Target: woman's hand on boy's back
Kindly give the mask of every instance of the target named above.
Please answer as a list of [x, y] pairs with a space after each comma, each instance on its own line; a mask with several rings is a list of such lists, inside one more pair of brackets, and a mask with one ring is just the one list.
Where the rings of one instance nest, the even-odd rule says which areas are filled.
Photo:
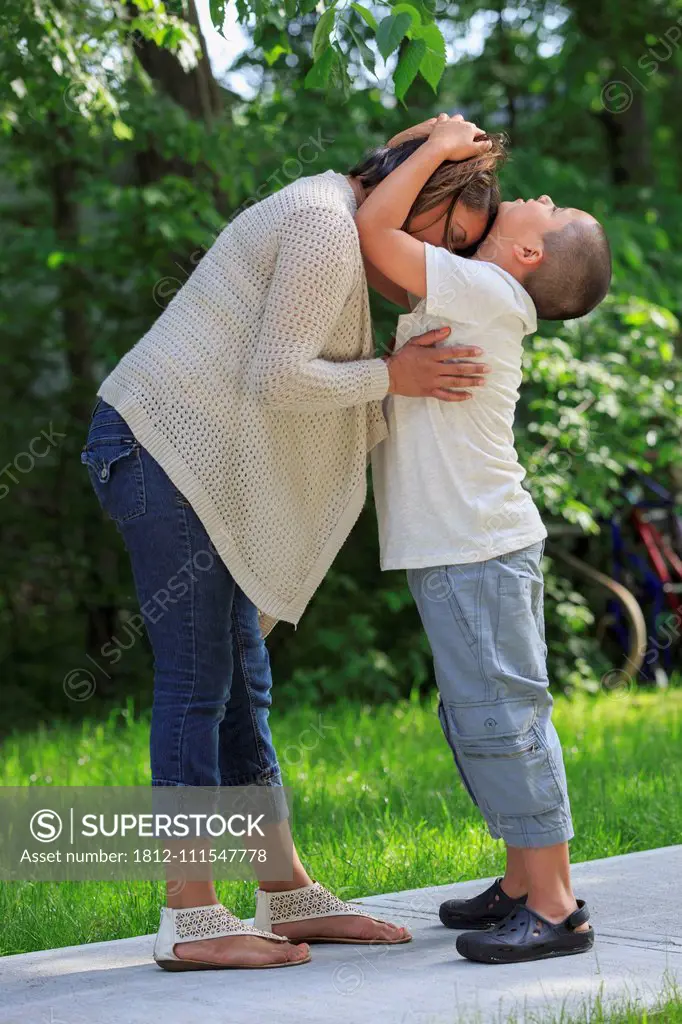
[[482, 355], [482, 349], [475, 347], [457, 347], [457, 361], [453, 361], [453, 348], [436, 347], [437, 343], [442, 343], [450, 332], [450, 328], [442, 328], [414, 337], [395, 354], [385, 358], [389, 372], [389, 393], [410, 397], [431, 397], [450, 402], [460, 402], [471, 398], [471, 393], [465, 390], [449, 390], [477, 387], [484, 383], [484, 376], [491, 368], [485, 364], [461, 361], [475, 359]]

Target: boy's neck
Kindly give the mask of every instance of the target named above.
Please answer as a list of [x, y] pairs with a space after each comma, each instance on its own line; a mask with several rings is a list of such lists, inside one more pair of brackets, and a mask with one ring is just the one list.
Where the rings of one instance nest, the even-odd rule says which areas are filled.
[[494, 237], [490, 235], [471, 259], [490, 263], [498, 266], [523, 285], [528, 275], [528, 269], [512, 256], [514, 255], [499, 246]]

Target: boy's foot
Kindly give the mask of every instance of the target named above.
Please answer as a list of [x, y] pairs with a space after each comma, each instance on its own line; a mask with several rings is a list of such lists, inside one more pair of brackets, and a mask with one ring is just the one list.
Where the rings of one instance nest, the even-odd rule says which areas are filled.
[[518, 904], [524, 905], [528, 896], [524, 895], [516, 898], [509, 897], [502, 888], [501, 879], [497, 879], [488, 889], [473, 898], [465, 899], [452, 899], [440, 904], [439, 915], [442, 924], [449, 928], [458, 929], [484, 929], [489, 928], [503, 921]]
[[584, 930], [580, 930], [589, 918], [589, 909], [583, 900], [578, 900], [576, 910], [558, 923], [551, 922], [527, 906], [518, 906], [501, 922], [487, 932], [466, 932], [457, 937], [456, 948], [462, 956], [478, 962], [495, 964], [524, 962], [559, 956], [570, 955], [590, 951], [594, 942], [594, 930], [589, 926]]

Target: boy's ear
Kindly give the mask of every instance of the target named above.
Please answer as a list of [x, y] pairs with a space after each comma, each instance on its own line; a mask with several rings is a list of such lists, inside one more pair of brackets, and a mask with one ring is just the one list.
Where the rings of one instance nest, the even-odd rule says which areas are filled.
[[529, 269], [534, 269], [540, 264], [544, 256], [544, 251], [542, 247], [538, 245], [536, 246], [514, 243], [512, 247], [513, 253], [517, 260]]

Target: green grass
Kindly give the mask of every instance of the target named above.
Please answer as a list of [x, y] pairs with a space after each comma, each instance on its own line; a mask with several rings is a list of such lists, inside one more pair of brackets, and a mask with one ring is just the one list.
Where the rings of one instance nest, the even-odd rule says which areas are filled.
[[[556, 1013], [545, 1011], [538, 1012], [529, 1011], [520, 1016], [514, 1015], [501, 1018], [498, 1024], [682, 1024], [682, 994], [673, 981], [669, 981], [656, 1006], [646, 1009], [638, 1005], [636, 1001], [625, 999], [619, 1005], [606, 1007], [600, 997], [586, 1004], [581, 1010], [573, 1011], [561, 1010]], [[479, 1024], [475, 1019], [466, 1021], [466, 1024]]]
[[[503, 846], [492, 840], [460, 784], [432, 708], [414, 701], [376, 707], [341, 704], [321, 712], [302, 709], [273, 715], [273, 727], [287, 782], [294, 791], [293, 831], [310, 872], [345, 898], [487, 876], [503, 870]], [[676, 843], [682, 834], [682, 690], [665, 693], [556, 700], [555, 721], [563, 742], [576, 831], [571, 859], [581, 861]], [[159, 883], [16, 883], [0, 886], [1, 952], [7, 954], [154, 932], [162, 893]], [[85, 721], [80, 728], [60, 726], [10, 737], [0, 753], [0, 785], [135, 785], [148, 783], [148, 721], [122, 709], [105, 722]], [[674, 994], [662, 1011], [644, 1017], [635, 1007], [625, 1007], [621, 1016], [603, 1014], [598, 1005], [586, 1011], [585, 1021], [614, 1024], [646, 1021], [682, 1022], [682, 1002]], [[253, 914], [253, 882], [222, 882], [220, 895], [241, 917]]]

